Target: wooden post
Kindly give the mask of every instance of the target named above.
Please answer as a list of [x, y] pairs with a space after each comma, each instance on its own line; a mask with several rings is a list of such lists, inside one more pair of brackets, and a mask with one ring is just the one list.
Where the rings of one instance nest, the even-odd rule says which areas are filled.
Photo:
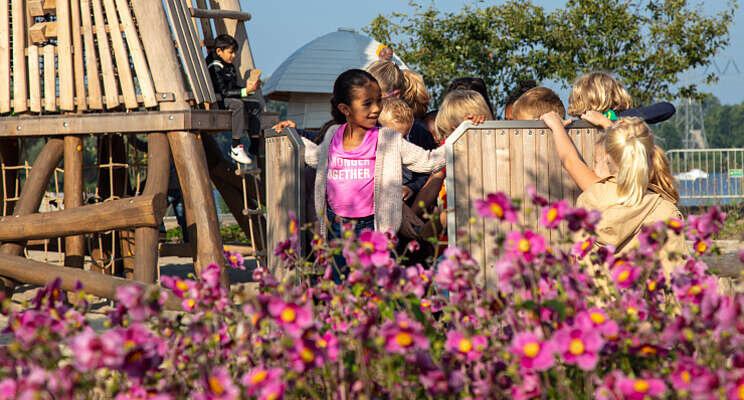
[[161, 193], [150, 195], [144, 195], [60, 210], [50, 212], [38, 213], [22, 216], [12, 216], [0, 217], [0, 241], [12, 241], [67, 237], [67, 242], [72, 235], [91, 233], [118, 229], [144, 227], [158, 227], [166, 210], [166, 195]]
[[103, 109], [103, 102], [101, 96], [101, 88], [97, 57], [95, 48], [93, 27], [91, 15], [91, 8], [89, 0], [81, 0], [81, 15], [83, 30], [87, 79], [87, 86], [89, 97], [89, 101], [91, 109], [99, 110]]
[[10, 61], [10, 37], [9, 8], [6, 0], [3, 6], [0, 6], [0, 114], [2, 114], [10, 112], [11, 100], [10, 91], [11, 86]]
[[25, 0], [12, 0], [12, 11], [13, 31], [12, 35], [13, 51], [13, 110], [17, 114], [27, 111], [27, 88], [26, 65], [26, 56], [24, 51], [26, 47], [25, 30]]
[[43, 47], [44, 77], [44, 110], [52, 112], [56, 111], [56, 78], [55, 55], [54, 45], [48, 44]]
[[107, 25], [110, 30], [111, 40], [113, 47], [117, 70], [118, 79], [121, 86], [126, 108], [135, 109], [138, 107], [131, 70], [130, 68], [129, 57], [123, 40], [116, 8], [114, 4], [113, 0], [103, 0], [106, 18], [108, 24]]
[[102, 75], [106, 106], [108, 110], [116, 107], [120, 104], [116, 77], [114, 73], [113, 62], [103, 13], [103, 9], [101, 4], [101, 0], [91, 0], [92, 4], [99, 55]]
[[[81, 31], [81, 26], [82, 22], [81, 17], [80, 0], [71, 0], [71, 21], [72, 31], [71, 29], [74, 63], [74, 73], [77, 111], [80, 112], [87, 110], [87, 101], [85, 79], [85, 68], [83, 52], [83, 39]], [[84, 11], [89, 13], [89, 10]]]
[[120, 15], [124, 33], [129, 47], [130, 53], [137, 77], [138, 85], [142, 94], [143, 100], [145, 107], [154, 107], [158, 105], [152, 80], [137, 32], [129, 7], [128, 0], [116, 0], [117, 7]]
[[[23, 187], [20, 197], [15, 206], [13, 216], [19, 216], [37, 213], [47, 185], [54, 170], [61, 160], [63, 153], [64, 143], [62, 139], [52, 138], [47, 143], [39, 154], [34, 162], [33, 167]], [[0, 254], [18, 256], [22, 254], [25, 242], [9, 242], [3, 243], [0, 247]], [[11, 293], [15, 285], [12, 280], [2, 279], [5, 287], [5, 291]]]
[[[64, 194], [64, 206], [65, 210], [74, 210], [74, 208], [82, 206], [83, 202], [82, 194], [83, 190], [83, 158], [82, 137], [69, 135], [64, 137], [64, 182], [63, 186]], [[82, 268], [84, 263], [85, 249], [85, 241], [83, 236], [77, 235], [65, 237], [65, 260], [64, 265], [78, 268]], [[73, 224], [77, 222], [69, 221]]]
[[7, 255], [0, 255], [0, 274], [8, 276], [20, 281], [38, 285], [44, 285], [51, 282], [58, 277], [61, 278], [61, 289], [68, 291], [73, 291], [78, 281], [84, 285], [84, 291], [90, 294], [111, 299], [115, 299], [117, 289], [124, 286], [139, 286], [146, 290], [157, 288], [157, 290], [164, 290], [169, 294], [163, 307], [170, 310], [182, 310], [179, 299], [171, 293], [164, 289], [121, 278], [108, 276], [75, 268], [63, 267], [44, 263], [17, 256]]
[[30, 45], [28, 49], [29, 89], [30, 100], [29, 103], [29, 107], [31, 111], [37, 113], [41, 112], [41, 89], [40, 70], [39, 51], [39, 47], [35, 45]]
[[57, 28], [58, 39], [57, 44], [59, 77], [60, 107], [62, 111], [73, 111], [75, 108], [75, 96], [74, 75], [72, 53], [72, 42], [70, 14], [70, 0], [56, 0], [57, 21], [58, 29]]
[[[195, 224], [197, 231], [191, 238], [196, 241], [197, 257], [195, 268], [199, 271], [210, 263], [215, 263], [224, 267], [225, 261], [222, 252], [222, 244], [213, 196], [209, 182], [206, 161], [201, 141], [191, 132], [168, 132], [168, 138], [177, 170], [181, 187], [184, 193], [184, 202], [186, 207], [187, 221], [191, 220], [190, 224]], [[132, 0], [131, 4], [140, 28], [140, 35], [147, 38], [143, 44], [157, 92], [169, 92], [175, 94], [175, 102], [160, 103], [161, 110], [181, 110], [190, 108], [185, 98], [186, 91], [171, 36], [162, 2], [147, 0]], [[226, 286], [229, 282], [226, 272], [223, 268], [222, 281]]]
[[[149, 133], [148, 138], [148, 159], [147, 182], [142, 196], [167, 193], [169, 171], [170, 151], [166, 135], [162, 133]], [[149, 283], [155, 282], [157, 277], [156, 270], [158, 266], [158, 246], [159, 232], [157, 227], [140, 227], [135, 230], [134, 255], [134, 280]]]

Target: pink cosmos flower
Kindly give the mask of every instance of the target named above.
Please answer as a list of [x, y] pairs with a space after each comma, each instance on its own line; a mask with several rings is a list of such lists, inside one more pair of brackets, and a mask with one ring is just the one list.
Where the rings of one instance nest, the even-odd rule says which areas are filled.
[[241, 381], [242, 385], [247, 388], [247, 394], [252, 396], [253, 395], [274, 382], [281, 382], [281, 377], [284, 371], [280, 368], [266, 368], [258, 365], [242, 376]]
[[241, 270], [245, 270], [244, 262], [244, 258], [240, 252], [232, 252], [224, 248], [223, 253], [230, 267]]
[[269, 313], [288, 334], [294, 337], [300, 337], [305, 330], [313, 324], [312, 312], [309, 306], [300, 306], [296, 304], [284, 302], [281, 298], [273, 297], [268, 301], [268, 309]]
[[204, 377], [203, 387], [204, 391], [204, 398], [211, 400], [219, 400], [237, 399], [240, 392], [237, 386], [235, 385], [226, 368], [222, 367], [217, 367], [212, 372], [212, 373]]
[[738, 379], [733, 379], [729, 381], [726, 385], [726, 399], [740, 399], [744, 398], [744, 378], [740, 378]]
[[512, 279], [519, 273], [517, 267], [513, 261], [507, 258], [499, 259], [494, 266], [494, 270], [498, 277], [496, 284], [499, 291], [504, 294], [511, 294], [514, 290]]
[[688, 357], [684, 357], [677, 361], [676, 368], [670, 377], [672, 383], [675, 390], [684, 390], [693, 395], [693, 398], [702, 398], [706, 395], [713, 393], [715, 388], [718, 384], [718, 378], [709, 370], [705, 367], [698, 364], [693, 358]]
[[16, 398], [16, 395], [18, 387], [16, 381], [10, 378], [5, 378], [0, 381], [0, 398], [5, 399], [12, 399]]
[[598, 355], [604, 343], [604, 341], [597, 330], [589, 329], [583, 329], [577, 325], [573, 327], [565, 327], [556, 332], [553, 337], [553, 341], [556, 351], [561, 354], [564, 360], [568, 364], [575, 364], [585, 371], [589, 371], [594, 369], [598, 361]]
[[211, 287], [216, 287], [220, 285], [220, 282], [219, 282], [222, 271], [222, 269], [219, 265], [215, 264], [211, 264], [201, 271], [200, 276], [201, 280], [206, 286]]
[[605, 312], [599, 308], [594, 307], [588, 310], [579, 312], [575, 318], [575, 324], [585, 330], [595, 330], [601, 334], [606, 340], [616, 340], [618, 337], [619, 328], [617, 323], [613, 320], [608, 318]]
[[116, 293], [116, 297], [127, 310], [126, 311], [130, 318], [136, 321], [143, 321], [147, 316], [147, 309], [143, 306], [142, 297], [144, 295], [144, 291], [140, 286], [134, 285], [128, 285], [117, 288]]
[[592, 249], [596, 241], [595, 237], [590, 237], [585, 240], [575, 243], [571, 250], [571, 254], [578, 259], [583, 259]]
[[508, 252], [516, 257], [522, 257], [525, 261], [530, 262], [546, 251], [547, 247], [545, 239], [540, 235], [528, 230], [523, 233], [515, 230], [507, 234], [505, 245]]
[[648, 313], [648, 305], [638, 294], [629, 292], [623, 294], [621, 301], [622, 306], [625, 310], [627, 315], [633, 318], [640, 320], [646, 320]]
[[437, 265], [437, 273], [435, 277], [435, 281], [437, 285], [451, 292], [456, 295], [459, 293], [470, 290], [471, 286], [470, 278], [474, 275], [477, 267], [475, 262], [468, 253], [456, 246], [450, 246], [445, 251], [443, 255], [445, 259]]
[[326, 352], [328, 359], [334, 362], [337, 361], [339, 353], [339, 345], [337, 337], [329, 331], [320, 337], [316, 341], [316, 346], [320, 349]]
[[433, 271], [424, 269], [420, 264], [417, 264], [406, 268], [405, 272], [406, 278], [406, 284], [404, 288], [405, 292], [414, 294], [420, 298], [424, 296], [426, 292], [426, 288], [428, 287], [432, 280]]
[[380, 267], [388, 265], [391, 261], [390, 252], [390, 241], [384, 233], [370, 230], [365, 230], [360, 233], [357, 241], [358, 245], [354, 251], [351, 246], [356, 243], [353, 241], [347, 241], [346, 245], [343, 251], [344, 256], [350, 265], [358, 264], [365, 268], [372, 266]]
[[520, 332], [515, 335], [510, 348], [510, 352], [516, 355], [520, 356], [520, 364], [522, 368], [528, 371], [543, 371], [548, 369], [554, 365], [554, 345], [549, 341], [541, 341], [533, 332]]
[[451, 331], [447, 333], [447, 338], [445, 344], [445, 348], [449, 351], [463, 356], [469, 360], [474, 361], [480, 358], [484, 349], [487, 347], [488, 342], [485, 336], [481, 335], [476, 335], [469, 337], [457, 331]]
[[702, 279], [694, 279], [687, 282], [681, 286], [674, 286], [674, 291], [677, 297], [680, 301], [693, 303], [697, 305], [701, 303], [707, 293], [711, 291], [715, 292], [717, 289], [717, 279], [710, 276], [708, 276]]
[[675, 218], [670, 218], [666, 223], [667, 227], [676, 233], [679, 234], [681, 233], [684, 227], [684, 223], [682, 220]]
[[511, 390], [512, 398], [515, 400], [526, 400], [538, 398], [542, 392], [541, 388], [539, 375], [532, 372], [524, 371], [519, 371], [522, 378], [521, 384], [512, 386]]
[[457, 371], [453, 371], [448, 374], [448, 376], [442, 371], [438, 369], [433, 369], [425, 373], [419, 375], [419, 381], [431, 396], [438, 397], [451, 393], [455, 393], [459, 391], [463, 384], [463, 375]]
[[326, 358], [324, 354], [320, 352], [315, 343], [309, 340], [303, 339], [295, 339], [290, 358], [291, 358], [290, 364], [294, 370], [301, 373], [313, 368], [322, 366], [326, 363]]
[[550, 205], [550, 207], [544, 208], [541, 213], [540, 224], [550, 229], [555, 229], [565, 217], [565, 215], [569, 212], [570, 208], [566, 200], [560, 200], [562, 201], [555, 202]]
[[530, 199], [531, 203], [539, 207], [543, 207], [548, 205], [548, 200], [543, 197], [537, 193], [537, 188], [533, 185], [527, 185], [525, 188], [525, 192], [527, 193], [527, 197]]
[[474, 200], [473, 205], [475, 209], [481, 217], [488, 218], [495, 218], [512, 223], [517, 223], [518, 217], [516, 210], [513, 206], [509, 197], [501, 192], [497, 193], [492, 193], [487, 195], [485, 200], [478, 199]]
[[285, 391], [285, 383], [278, 381], [276, 381], [269, 384], [259, 392], [258, 400], [279, 400], [283, 399], [283, 395]]
[[620, 377], [616, 384], [616, 388], [629, 400], [642, 400], [651, 397], [656, 397], [662, 395], [666, 390], [666, 386], [663, 380], [654, 378], [646, 378], [636, 379], [625, 377]]
[[401, 312], [396, 315], [396, 320], [387, 322], [379, 329], [384, 339], [384, 347], [386, 351], [400, 354], [404, 354], [409, 351], [417, 348], [424, 349], [429, 349], [429, 339], [422, 333], [423, 329], [420, 323], [412, 320], [404, 313]]
[[613, 280], [618, 287], [622, 289], [626, 289], [630, 288], [640, 275], [641, 269], [638, 267], [634, 267], [627, 263], [623, 263], [615, 266], [611, 271], [611, 276]]
[[569, 230], [575, 232], [581, 230], [588, 232], [594, 232], [597, 224], [601, 218], [601, 213], [596, 210], [589, 211], [582, 208], [575, 208], [566, 213], [565, 218]]

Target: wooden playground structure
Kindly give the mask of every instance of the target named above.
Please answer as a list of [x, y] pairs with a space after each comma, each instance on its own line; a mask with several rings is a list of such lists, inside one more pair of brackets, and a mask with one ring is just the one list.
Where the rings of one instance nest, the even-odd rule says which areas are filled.
[[[41, 284], [60, 276], [63, 289], [71, 291], [79, 280], [90, 294], [112, 298], [118, 286], [134, 282], [111, 275], [115, 268], [125, 268], [126, 276], [147, 285], [156, 282], [159, 251], [159, 227], [164, 216], [171, 159], [175, 166], [184, 200], [196, 272], [212, 263], [226, 264], [211, 185], [217, 188], [240, 226], [253, 241], [253, 257], [264, 258], [264, 216], [261, 204], [260, 169], [240, 170], [225, 160], [210, 133], [230, 130], [230, 112], [215, 109], [216, 98], [203, 57], [217, 34], [226, 33], [236, 38], [241, 49], [234, 63], [243, 77], [254, 65], [243, 21], [252, 16], [240, 10], [239, 0], [10, 0], [0, 7], [0, 158], [2, 170], [2, 213], [0, 219], [0, 274], [5, 291], [11, 293], [16, 282]], [[63, 266], [23, 258], [26, 247], [55, 245], [64, 256]], [[45, 142], [32, 166], [25, 157], [28, 143]], [[83, 175], [91, 171], [97, 178], [95, 190], [85, 189]], [[134, 141], [146, 139], [147, 152], [133, 150]], [[39, 213], [42, 202], [56, 205], [57, 209]], [[55, 200], [45, 196], [51, 185]], [[85, 156], [94, 159], [92, 165], [84, 165]], [[88, 269], [83, 267], [87, 256], [92, 261]]]

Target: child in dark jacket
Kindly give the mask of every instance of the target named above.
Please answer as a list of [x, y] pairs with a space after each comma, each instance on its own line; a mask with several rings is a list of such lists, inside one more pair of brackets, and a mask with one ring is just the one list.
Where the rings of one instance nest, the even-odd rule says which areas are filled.
[[260, 132], [260, 123], [257, 115], [262, 111], [263, 105], [260, 96], [256, 94], [260, 87], [260, 70], [251, 70], [250, 77], [246, 83], [246, 87], [238, 86], [237, 70], [233, 64], [238, 48], [238, 42], [232, 37], [224, 33], [216, 37], [214, 47], [207, 56], [206, 61], [215, 92], [221, 96], [222, 107], [232, 111], [232, 144], [230, 154], [231, 158], [237, 162], [245, 164], [252, 164], [253, 160], [240, 143], [240, 139], [246, 127], [246, 115], [248, 116], [249, 126], [249, 133], [255, 134]]

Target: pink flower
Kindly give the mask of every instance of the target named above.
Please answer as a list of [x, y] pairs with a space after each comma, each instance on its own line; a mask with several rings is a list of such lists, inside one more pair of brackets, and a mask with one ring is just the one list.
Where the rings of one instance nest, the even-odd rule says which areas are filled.
[[463, 356], [467, 359], [473, 361], [480, 358], [484, 349], [487, 347], [488, 342], [485, 336], [481, 335], [476, 335], [469, 337], [457, 331], [451, 331], [447, 333], [447, 338], [445, 344], [445, 348], [449, 351]]
[[588, 211], [582, 208], [575, 208], [566, 213], [565, 218], [567, 222], [567, 225], [570, 231], [576, 231], [583, 230], [587, 232], [594, 232], [597, 224], [601, 218], [601, 213], [596, 210]]
[[326, 352], [328, 359], [334, 362], [337, 361], [339, 352], [339, 346], [338, 339], [330, 331], [325, 334], [316, 340], [316, 346]]
[[435, 277], [435, 281], [437, 285], [455, 294], [470, 290], [471, 286], [471, 278], [475, 273], [477, 267], [475, 262], [467, 252], [455, 246], [450, 246], [445, 251], [443, 255], [445, 259], [437, 265], [437, 273]]
[[220, 285], [220, 282], [219, 282], [222, 271], [222, 269], [219, 265], [215, 264], [209, 264], [205, 269], [201, 271], [200, 276], [201, 280], [205, 284], [210, 287], [216, 287]]
[[520, 371], [520, 374], [522, 378], [521, 384], [512, 386], [511, 390], [512, 398], [515, 400], [527, 400], [539, 397], [541, 393], [540, 379], [538, 375], [532, 372]]
[[700, 304], [707, 293], [713, 291], [714, 293], [717, 289], [717, 281], [715, 277], [708, 276], [703, 279], [694, 279], [680, 286], [674, 286], [674, 291], [678, 299], [682, 301], [689, 302], [693, 304]]
[[544, 208], [541, 213], [540, 224], [550, 229], [555, 229], [565, 217], [570, 208], [566, 200], [560, 200], [562, 201], [555, 202], [550, 205], [550, 207]]
[[400, 354], [404, 354], [409, 351], [417, 348], [424, 349], [429, 349], [429, 340], [422, 333], [423, 327], [419, 323], [412, 320], [404, 313], [397, 313], [395, 322], [386, 322], [380, 329], [381, 333], [384, 339], [384, 347], [386, 351]]
[[671, 218], [666, 222], [667, 227], [676, 233], [679, 234], [681, 233], [683, 228], [684, 228], [684, 223], [682, 220], [675, 218]]
[[640, 320], [646, 320], [648, 313], [648, 304], [644, 300], [634, 293], [626, 292], [628, 293], [624, 293], [621, 302], [622, 306], [625, 310], [627, 315], [632, 318]]
[[18, 386], [15, 380], [9, 378], [5, 378], [0, 381], [0, 399], [13, 399], [16, 397]]
[[303, 339], [296, 339], [294, 342], [294, 346], [291, 355], [291, 365], [294, 370], [301, 373], [313, 368], [322, 366], [326, 363], [326, 358], [324, 354], [320, 352], [315, 343], [309, 340]]
[[[360, 233], [357, 241], [347, 241], [346, 245], [343, 251], [344, 256], [349, 264], [358, 264], [365, 268], [372, 266], [380, 267], [388, 265], [391, 261], [390, 252], [391, 248], [390, 241], [384, 233], [370, 230], [365, 230]], [[351, 250], [354, 244], [358, 244], [355, 250]]]
[[251, 396], [260, 391], [269, 385], [276, 382], [281, 382], [281, 377], [283, 373], [282, 368], [265, 368], [259, 365], [243, 375], [241, 379], [241, 384], [247, 388], [247, 394]]
[[263, 389], [259, 392], [259, 400], [281, 400], [285, 391], [285, 383], [278, 381], [276, 381], [269, 384]]
[[518, 273], [518, 269], [513, 261], [507, 258], [499, 259], [494, 266], [494, 270], [498, 277], [496, 284], [499, 291], [504, 294], [510, 294], [513, 292], [514, 288], [512, 280]]
[[147, 316], [147, 310], [143, 304], [142, 299], [144, 292], [140, 286], [134, 285], [128, 285], [117, 288], [116, 293], [116, 297], [120, 302], [122, 306], [126, 308], [126, 312], [130, 318], [136, 321], [143, 321]]
[[640, 268], [631, 266], [630, 264], [624, 262], [620, 264], [615, 266], [611, 271], [611, 276], [613, 280], [619, 288], [624, 289], [630, 288], [640, 275]]
[[432, 280], [433, 271], [424, 269], [420, 264], [417, 264], [406, 268], [405, 273], [407, 279], [404, 290], [408, 293], [413, 293], [416, 297], [420, 298], [424, 296], [426, 292], [426, 288], [428, 287]]
[[540, 341], [534, 333], [528, 332], [522, 332], [516, 334], [513, 339], [510, 349], [511, 353], [520, 356], [520, 364], [522, 368], [528, 371], [543, 371], [548, 369], [555, 363], [553, 358], [554, 350], [553, 344], [549, 341]]
[[726, 399], [740, 399], [744, 398], [744, 378], [738, 378], [740, 379], [733, 380], [727, 383], [726, 388]]
[[463, 378], [462, 374], [456, 371], [449, 373], [449, 377], [445, 375], [445, 373], [438, 369], [434, 369], [419, 375], [419, 381], [429, 394], [435, 397], [443, 396], [449, 393], [455, 393], [459, 391], [463, 384]]
[[573, 327], [565, 327], [554, 334], [553, 341], [557, 352], [561, 354], [564, 360], [568, 364], [575, 364], [584, 370], [589, 371], [594, 369], [598, 361], [598, 354], [604, 343], [598, 331], [591, 329], [584, 329], [577, 326]]
[[230, 267], [237, 269], [245, 270], [244, 262], [244, 258], [240, 252], [232, 252], [226, 249], [223, 249], [223, 253]]
[[579, 259], [583, 259], [592, 249], [596, 241], [594, 237], [590, 237], [585, 240], [575, 243], [571, 250], [571, 254]]
[[500, 220], [504, 220], [511, 223], [516, 223], [518, 219], [516, 210], [513, 206], [509, 197], [501, 192], [493, 193], [487, 195], [485, 200], [478, 199], [473, 202], [473, 206], [481, 217], [488, 218], [496, 218]]
[[684, 357], [677, 361], [677, 367], [670, 377], [672, 383], [675, 390], [684, 390], [693, 395], [694, 398], [712, 393], [718, 384], [718, 380], [716, 376], [704, 366], [698, 365], [694, 359], [688, 357]]
[[212, 373], [204, 377], [204, 388], [205, 398], [210, 400], [225, 399], [237, 399], [240, 393], [238, 388], [232, 380], [226, 368], [222, 367], [217, 367]]
[[548, 204], [548, 200], [538, 194], [535, 185], [528, 185], [525, 187], [525, 191], [527, 194], [527, 196], [533, 204], [539, 207], [543, 207]]
[[625, 377], [620, 377], [616, 384], [616, 388], [629, 400], [642, 400], [651, 397], [655, 397], [664, 393], [667, 387], [662, 379], [646, 378], [636, 379]]
[[300, 337], [305, 330], [312, 325], [313, 321], [312, 316], [312, 312], [309, 306], [302, 307], [296, 304], [284, 302], [281, 298], [276, 297], [269, 299], [268, 308], [269, 314], [274, 317], [278, 324], [290, 335], [294, 337]]
[[541, 235], [536, 234], [529, 230], [526, 230], [523, 235], [521, 231], [513, 231], [508, 234], [507, 233], [505, 245], [510, 254], [512, 254], [517, 257], [522, 257], [525, 261], [530, 262], [535, 259], [538, 255], [544, 254], [547, 248], [545, 239]]
[[613, 320], [609, 319], [604, 311], [598, 308], [593, 308], [588, 310], [579, 312], [575, 317], [576, 325], [581, 327], [582, 329], [587, 330], [593, 329], [600, 333], [606, 340], [617, 340], [619, 328], [617, 323]]

